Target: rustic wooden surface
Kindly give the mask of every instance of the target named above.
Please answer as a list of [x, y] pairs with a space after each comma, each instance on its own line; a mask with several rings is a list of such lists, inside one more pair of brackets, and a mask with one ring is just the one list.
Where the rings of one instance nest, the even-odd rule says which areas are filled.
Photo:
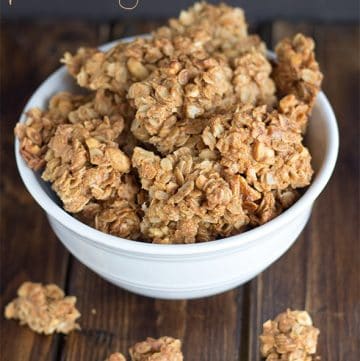
[[324, 89], [335, 109], [340, 129], [340, 154], [335, 172], [328, 186], [315, 205], [310, 222], [294, 246], [279, 260], [255, 279], [241, 287], [214, 297], [188, 301], [163, 301], [138, 296], [117, 288], [100, 278], [81, 264], [68, 253], [52, 232], [43, 213], [24, 188], [16, 169], [13, 151], [13, 128], [26, 101], [39, 84], [59, 65], [59, 59], [65, 50], [74, 50], [81, 45], [93, 46], [123, 36], [144, 33], [158, 24], [153, 22], [108, 24], [78, 22], [38, 23], [11, 22], [2, 24], [1, 39], [1, 173], [1, 308], [14, 297], [18, 286], [25, 280], [57, 283], [69, 293], [78, 297], [82, 329], [67, 336], [39, 336], [14, 322], [1, 320], [0, 360], [5, 361], [43, 361], [48, 360], [101, 361], [112, 351], [125, 350], [133, 343], [148, 336], [169, 335], [183, 339], [185, 361], [259, 361], [258, 338], [263, 322], [288, 307], [306, 309], [312, 314], [315, 323], [321, 330], [319, 351], [325, 361], [354, 361], [360, 358], [360, 304], [359, 181], [359, 72], [360, 68], [359, 27], [355, 25], [326, 25], [292, 24], [280, 22], [262, 25], [257, 29], [271, 47], [281, 38], [300, 30], [314, 37], [317, 44], [317, 54], [325, 76]]

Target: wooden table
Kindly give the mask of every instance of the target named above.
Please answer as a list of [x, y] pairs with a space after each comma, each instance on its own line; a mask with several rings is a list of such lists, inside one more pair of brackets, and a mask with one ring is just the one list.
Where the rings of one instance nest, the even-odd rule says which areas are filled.
[[280, 38], [301, 31], [314, 37], [317, 44], [317, 55], [325, 75], [324, 89], [334, 107], [339, 123], [341, 139], [340, 154], [335, 172], [327, 188], [315, 205], [310, 222], [294, 246], [278, 261], [256, 278], [241, 287], [214, 297], [187, 301], [172, 301], [156, 300], [135, 295], [120, 289], [103, 280], [72, 257], [55, 237], [44, 214], [25, 189], [16, 170], [13, 148], [13, 128], [25, 103], [36, 88], [59, 64], [59, 59], [65, 50], [73, 51], [81, 45], [94, 46], [123, 36], [143, 33], [155, 27], [156, 22], [98, 24], [84, 22], [34, 23], [18, 22], [3, 22], [1, 36], [1, 145], [1, 227], [1, 308], [15, 296], [16, 290], [23, 281], [53, 282], [64, 288], [67, 293], [78, 297], [78, 306], [82, 314], [81, 321], [82, 331], [68, 335], [40, 336], [12, 321], [1, 320], [1, 361], [45, 360], [102, 361], [113, 350], [126, 350], [132, 344], [149, 336], [171, 335], [183, 339], [185, 361], [208, 361], [259, 360], [259, 336], [262, 323], [288, 307], [308, 310], [321, 331], [319, 351], [325, 361], [359, 361], [360, 306], [359, 187], [359, 28], [355, 25], [339, 25], [293, 24], [278, 22], [253, 27], [262, 35], [270, 48]]

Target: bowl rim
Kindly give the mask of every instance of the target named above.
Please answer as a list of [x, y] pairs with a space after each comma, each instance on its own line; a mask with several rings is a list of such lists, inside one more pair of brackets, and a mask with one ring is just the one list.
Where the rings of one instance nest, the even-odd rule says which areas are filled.
[[[118, 251], [161, 256], [179, 256], [211, 253], [246, 246], [252, 241], [260, 239], [279, 228], [284, 226], [307, 208], [311, 207], [313, 203], [325, 187], [333, 172], [338, 154], [339, 144], [339, 133], [336, 118], [332, 108], [325, 94], [320, 91], [315, 102], [324, 110], [326, 117], [328, 140], [324, 159], [311, 184], [297, 202], [278, 216], [264, 224], [239, 234], [228, 237], [206, 242], [187, 244], [157, 244], [125, 239], [102, 232], [81, 222], [68, 213], [51, 199], [41, 186], [34, 171], [28, 168], [19, 151], [19, 141], [15, 136], [15, 156], [18, 169], [23, 182], [31, 195], [49, 216], [53, 218], [63, 226], [83, 237], [85, 241], [90, 240], [99, 246]], [[25, 114], [41, 89], [45, 87], [48, 82], [66, 73], [66, 67], [62, 66], [45, 79], [32, 95], [25, 106], [20, 117], [20, 122], [25, 121]], [[129, 37], [113, 41], [99, 47], [103, 52], [119, 42], [127, 42], [139, 37], [149, 36], [145, 34], [134, 37]], [[267, 55], [274, 59], [274, 52], [268, 51]]]

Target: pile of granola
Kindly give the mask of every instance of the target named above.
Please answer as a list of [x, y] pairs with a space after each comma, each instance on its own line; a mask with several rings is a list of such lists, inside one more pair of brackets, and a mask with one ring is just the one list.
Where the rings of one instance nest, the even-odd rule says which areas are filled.
[[51, 97], [47, 110], [29, 109], [25, 123], [18, 123], [14, 131], [20, 142], [20, 151], [28, 166], [42, 173], [42, 178], [49, 182], [63, 203], [64, 209], [92, 227], [123, 238], [158, 243], [189, 243], [207, 241], [236, 234], [271, 220], [295, 202], [299, 196], [298, 190], [310, 184], [312, 176], [311, 155], [303, 143], [303, 135], [323, 78], [315, 59], [313, 40], [299, 34], [276, 45], [277, 63], [266, 59], [265, 45], [257, 35], [249, 35], [243, 11], [229, 6], [198, 3], [164, 26], [154, 31], [151, 37], [118, 44], [105, 53], [96, 49], [82, 48], [75, 54], [66, 53], [62, 61], [80, 86], [89, 89], [88, 95], [75, 95], [63, 92]]
[[274, 320], [267, 320], [263, 325], [263, 332], [260, 338], [261, 345], [260, 350], [262, 356], [268, 361], [311, 361], [320, 360], [315, 355], [317, 346], [317, 342], [320, 331], [313, 326], [312, 320], [307, 311], [289, 310], [279, 314]]
[[[156, 339], [149, 337], [144, 341], [139, 342], [132, 346], [129, 350], [131, 361], [183, 361], [183, 355], [181, 349], [181, 340], [166, 336]], [[121, 353], [117, 352], [110, 355], [105, 361], [126, 361], [125, 356]]]
[[[75, 306], [76, 302], [76, 297], [72, 296], [65, 296], [64, 291], [54, 284], [45, 285], [28, 281], [23, 283], [19, 288], [17, 292], [18, 296], [5, 307], [4, 315], [6, 319], [14, 319], [19, 320], [21, 325], [26, 325], [33, 331], [42, 334], [49, 335], [56, 332], [66, 334], [74, 330], [79, 330], [80, 326], [75, 321], [81, 316]], [[145, 341], [138, 342], [129, 349], [129, 353], [132, 361], [183, 361], [182, 344], [180, 340], [168, 336], [164, 336], [157, 339], [149, 337]], [[115, 352], [108, 357], [105, 361], [126, 361], [125, 356], [119, 352]]]
[[54, 284], [43, 285], [39, 283], [25, 282], [18, 288], [18, 297], [8, 304], [5, 309], [5, 318], [10, 319], [18, 319], [21, 325], [26, 324], [34, 331], [38, 333], [43, 333], [47, 335], [57, 332], [66, 334], [75, 329], [80, 328], [76, 321], [80, 316], [80, 312], [75, 308], [76, 297], [72, 296], [65, 296], [63, 291], [59, 287]]

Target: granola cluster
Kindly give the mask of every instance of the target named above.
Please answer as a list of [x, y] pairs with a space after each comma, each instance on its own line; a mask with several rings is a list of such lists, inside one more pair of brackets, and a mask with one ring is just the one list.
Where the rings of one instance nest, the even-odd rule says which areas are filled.
[[180, 35], [188, 37], [197, 46], [202, 47], [209, 53], [219, 52], [231, 59], [254, 48], [265, 53], [265, 46], [257, 35], [249, 35], [247, 29], [247, 24], [245, 18], [244, 11], [239, 8], [233, 8], [223, 4], [215, 6], [202, 2], [196, 4], [187, 10], [181, 12], [178, 19], [171, 19], [169, 22], [170, 33], [175, 37]]
[[54, 134], [57, 127], [61, 124], [65, 123], [69, 113], [80, 106], [85, 102], [86, 97], [74, 95], [64, 92], [60, 92], [51, 98], [47, 110], [42, 110], [38, 108], [31, 108], [26, 114], [27, 117], [25, 123], [18, 123], [15, 128], [15, 134], [20, 142], [20, 153], [30, 168], [37, 170], [41, 169], [46, 164], [44, 159], [47, 149], [47, 145]]
[[[131, 361], [183, 361], [183, 355], [181, 351], [181, 341], [167, 336], [156, 339], [149, 337], [144, 341], [137, 343], [129, 349]], [[127, 361], [123, 354], [116, 352], [108, 357], [105, 361]]]
[[158, 339], [148, 338], [144, 341], [137, 343], [132, 347], [130, 348], [129, 352], [131, 357], [131, 361], [155, 361], [159, 360], [164, 361], [183, 361], [183, 356], [181, 350], [181, 342], [180, 340], [165, 336]]
[[80, 312], [75, 308], [76, 297], [70, 296], [65, 297], [64, 293], [59, 287], [54, 284], [43, 285], [39, 283], [24, 282], [18, 290], [18, 297], [7, 305], [5, 311], [5, 317], [8, 319], [16, 319], [20, 321], [20, 324], [27, 324], [34, 332], [43, 333], [47, 335], [57, 332], [66, 334], [75, 329], [79, 329], [79, 325], [75, 322], [80, 316]]
[[316, 352], [319, 329], [314, 327], [310, 315], [305, 311], [292, 311], [289, 309], [285, 312], [281, 313], [273, 320], [266, 321], [263, 325], [263, 332], [260, 337], [261, 347], [260, 346], [261, 355], [268, 361], [311, 361], [319, 359], [314, 356]]
[[67, 211], [96, 229], [125, 238], [158, 243], [191, 243], [211, 240], [239, 233], [251, 227], [265, 223], [293, 204], [299, 196], [298, 189], [308, 186], [313, 173], [310, 153], [303, 143], [303, 135], [323, 77], [314, 56], [314, 41], [301, 34], [282, 41], [276, 47], [278, 62], [273, 64], [266, 58], [265, 47], [259, 36], [249, 35], [243, 11], [229, 6], [197, 3], [164, 26], [154, 31], [150, 37], [119, 44], [105, 52], [96, 49], [80, 48], [76, 54], [66, 53], [62, 61], [80, 86], [88, 89], [89, 94], [84, 96], [60, 93], [51, 98], [47, 110], [33, 109], [28, 111], [26, 121], [15, 128], [23, 158], [32, 169], [42, 172], [42, 178], [50, 183]]
[[274, 68], [274, 76], [279, 94], [294, 94], [299, 100], [304, 102], [309, 105], [309, 111], [313, 106], [322, 81], [323, 76], [319, 69], [319, 66], [315, 59], [314, 50], [315, 45], [313, 39], [305, 37], [303, 34], [298, 34], [291, 39], [286, 38], [277, 45], [275, 50], [276, 52], [278, 63]]
[[[25, 282], [17, 290], [18, 297], [9, 303], [5, 308], [5, 318], [19, 320], [21, 325], [26, 325], [35, 332], [42, 334], [49, 335], [56, 332], [66, 334], [74, 330], [80, 329], [80, 325], [75, 322], [81, 316], [75, 306], [76, 302], [76, 297], [72, 296], [65, 296], [63, 291], [55, 284], [42, 285], [41, 283]], [[149, 337], [144, 341], [139, 342], [132, 346], [129, 350], [131, 361], [183, 361], [183, 355], [181, 349], [182, 345], [180, 340], [168, 336], [164, 336], [157, 339]], [[105, 361], [126, 361], [125, 356], [121, 352], [117, 352], [110, 355]]]
[[137, 169], [144, 189], [148, 191], [149, 201], [144, 208], [144, 216], [141, 223], [141, 230], [145, 237], [156, 243], [191, 243], [211, 240], [219, 236], [225, 236], [239, 232], [248, 223], [248, 219], [242, 207], [242, 202], [239, 177], [233, 176], [226, 178], [222, 173], [222, 167], [216, 159], [216, 154], [208, 149], [204, 149], [198, 156], [193, 156], [188, 147], [182, 147], [166, 157], [161, 158], [153, 153], [140, 148], [135, 148], [132, 160], [133, 165]]

